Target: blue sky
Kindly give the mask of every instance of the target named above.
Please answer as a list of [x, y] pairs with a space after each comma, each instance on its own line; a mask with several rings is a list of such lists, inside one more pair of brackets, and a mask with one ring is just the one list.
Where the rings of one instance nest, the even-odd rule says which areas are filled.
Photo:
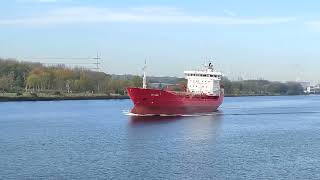
[[[315, 82], [320, 82], [319, 60], [320, 54], [319, 48], [320, 36], [320, 1], [291, 1], [287, 0], [279, 1], [274, 0], [262, 1], [247, 0], [205, 1], [171, 1], [167, 0], [143, 1], [134, 1], [62, 0], [2, 0], [0, 6], [0, 57], [15, 58], [27, 60], [44, 57], [93, 57], [98, 51], [103, 59], [103, 72], [119, 74], [141, 74], [141, 67], [146, 57], [148, 58], [148, 74], [162, 76], [166, 75], [175, 76], [182, 76], [183, 70], [196, 68], [204, 62], [203, 56], [215, 57], [214, 63], [226, 75], [234, 79], [240, 76], [244, 78], [260, 78], [283, 81], [292, 80], [305, 80]], [[45, 59], [40, 62], [54, 63], [59, 61], [67, 63], [82, 62], [85, 60], [55, 60]]]

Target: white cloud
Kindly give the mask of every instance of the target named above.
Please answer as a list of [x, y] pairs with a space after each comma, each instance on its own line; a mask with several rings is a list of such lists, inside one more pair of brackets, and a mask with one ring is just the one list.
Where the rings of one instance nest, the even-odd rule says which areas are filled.
[[238, 15], [234, 12], [230, 10], [226, 9], [223, 10], [223, 11], [226, 15], [234, 17], [235, 16], [236, 16]]
[[93, 7], [74, 7], [72, 8], [66, 8], [54, 10], [44, 14], [34, 17], [26, 17], [14, 19], [0, 19], [0, 25], [38, 25], [61, 24], [84, 23], [110, 23], [114, 22], [121, 23], [192, 23], [205, 24], [228, 25], [257, 25], [280, 24], [295, 21], [295, 18], [291, 17], [240, 17], [220, 16], [198, 15], [189, 14], [181, 9], [169, 7], [146, 7], [122, 9], [99, 8]]
[[305, 23], [308, 28], [315, 31], [320, 31], [320, 21], [310, 21]]

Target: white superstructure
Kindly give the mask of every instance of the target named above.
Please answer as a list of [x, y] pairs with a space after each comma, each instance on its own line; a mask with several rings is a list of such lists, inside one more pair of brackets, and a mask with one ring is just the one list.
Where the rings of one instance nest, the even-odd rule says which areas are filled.
[[188, 79], [187, 91], [196, 94], [206, 94], [212, 96], [219, 96], [220, 94], [220, 82], [222, 77], [222, 73], [215, 70], [212, 65], [211, 63], [208, 64], [210, 65], [206, 66], [204, 70], [192, 71], [184, 71], [187, 81]]

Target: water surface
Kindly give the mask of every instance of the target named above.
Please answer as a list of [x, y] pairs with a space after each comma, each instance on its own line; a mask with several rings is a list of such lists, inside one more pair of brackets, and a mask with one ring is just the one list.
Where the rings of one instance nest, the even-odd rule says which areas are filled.
[[0, 179], [320, 179], [320, 96], [293, 96], [291, 97], [239, 97], [227, 98], [217, 114], [205, 116], [179, 117], [131, 117], [123, 114], [133, 106], [129, 100], [66, 101], [38, 102], [16, 102], [0, 103]]

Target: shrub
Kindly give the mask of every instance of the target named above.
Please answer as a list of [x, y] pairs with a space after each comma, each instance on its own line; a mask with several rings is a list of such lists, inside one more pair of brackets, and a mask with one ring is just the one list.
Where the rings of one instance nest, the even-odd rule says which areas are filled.
[[38, 96], [35, 92], [31, 92], [30, 95], [33, 97], [38, 97]]
[[20, 92], [17, 92], [16, 95], [17, 96], [19, 96], [24, 95]]
[[52, 94], [55, 95], [60, 96], [61, 94], [61, 92], [60, 91], [56, 91]]

